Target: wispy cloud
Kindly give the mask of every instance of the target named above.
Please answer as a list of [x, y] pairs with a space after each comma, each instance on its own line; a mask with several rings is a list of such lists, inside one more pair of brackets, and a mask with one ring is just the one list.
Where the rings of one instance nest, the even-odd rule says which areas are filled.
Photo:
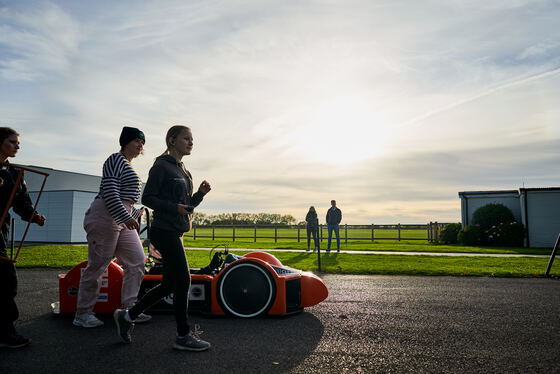
[[552, 77], [560, 74], [560, 66], [547, 71], [534, 74], [519, 76], [508, 80], [489, 87], [485, 87], [483, 91], [448, 104], [440, 108], [437, 108], [398, 125], [399, 126], [408, 126], [423, 122], [439, 114], [456, 108], [463, 105], [493, 94], [500, 91], [509, 89], [543, 79]]
[[71, 16], [58, 6], [47, 2], [41, 2], [32, 8], [14, 9], [4, 7], [0, 9], [0, 50], [4, 57], [0, 59], [0, 73], [5, 80], [30, 80], [45, 78], [47, 74], [55, 74], [67, 68], [70, 64], [70, 59], [78, 53], [80, 38], [80, 25], [74, 21]]

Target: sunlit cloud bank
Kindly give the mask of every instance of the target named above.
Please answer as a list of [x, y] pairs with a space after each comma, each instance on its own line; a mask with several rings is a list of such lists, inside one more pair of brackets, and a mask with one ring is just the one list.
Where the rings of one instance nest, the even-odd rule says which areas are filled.
[[560, 8], [556, 1], [332, 1], [148, 1], [110, 2], [37, 1], [0, 2], [0, 121], [22, 132], [22, 150], [15, 161], [98, 175], [106, 155], [118, 150], [118, 136], [123, 124], [140, 127], [147, 135], [146, 154], [133, 162], [144, 180], [155, 157], [163, 151], [165, 130], [172, 124], [190, 124], [196, 143], [193, 155], [185, 159], [198, 184], [204, 177], [214, 187], [201, 209], [208, 213], [240, 211], [292, 214], [301, 220], [310, 204], [325, 212], [331, 199], [338, 200], [346, 223], [371, 223], [457, 221], [460, 216], [459, 191], [486, 189], [556, 186], [560, 115], [557, 105], [560, 94], [560, 36], [557, 30]]

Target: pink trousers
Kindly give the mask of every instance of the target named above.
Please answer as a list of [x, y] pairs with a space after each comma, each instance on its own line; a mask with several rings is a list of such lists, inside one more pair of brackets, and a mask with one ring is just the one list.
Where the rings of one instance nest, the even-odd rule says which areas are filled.
[[[124, 269], [121, 299], [122, 306], [126, 308], [132, 307], [136, 302], [139, 289], [144, 275], [145, 255], [140, 239], [136, 230], [130, 230], [123, 224], [118, 225], [107, 210], [104, 200], [100, 198], [94, 200], [85, 215], [84, 222], [84, 228], [87, 234], [88, 246], [88, 264], [81, 276], [77, 305], [77, 313], [91, 312], [96, 302], [101, 284], [101, 276], [115, 255]], [[125, 208], [130, 212], [132, 206], [131, 202], [123, 201]]]

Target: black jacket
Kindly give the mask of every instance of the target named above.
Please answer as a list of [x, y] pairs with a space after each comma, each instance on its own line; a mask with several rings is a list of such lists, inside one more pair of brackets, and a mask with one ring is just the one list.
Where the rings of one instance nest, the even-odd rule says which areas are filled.
[[182, 204], [198, 206], [203, 199], [204, 194], [199, 191], [193, 194], [193, 187], [192, 176], [184, 167], [183, 163], [178, 161], [173, 157], [169, 155], [163, 155], [156, 158], [154, 164], [150, 170], [148, 180], [145, 186], [142, 197], [142, 203], [148, 207], [154, 210], [152, 226], [181, 234], [191, 229], [191, 214], [184, 215], [180, 215], [177, 210], [177, 205]]
[[305, 220], [307, 223], [307, 227], [310, 228], [318, 228], [318, 220], [316, 212], [309, 211], [306, 216]]
[[[9, 166], [4, 165], [0, 167], [0, 219], [6, 207], [18, 176], [19, 170]], [[33, 211], [33, 205], [28, 193], [27, 187], [22, 177], [21, 181], [16, 189], [16, 193], [12, 202], [11, 206], [14, 212], [20, 216], [23, 220], [28, 221], [30, 218]], [[1, 228], [0, 251], [0, 255], [5, 257], [10, 228], [11, 218], [8, 212]]]
[[342, 217], [342, 214], [340, 209], [335, 207], [334, 212], [331, 206], [327, 212], [326, 219], [327, 226], [328, 225], [339, 225], [341, 221]]

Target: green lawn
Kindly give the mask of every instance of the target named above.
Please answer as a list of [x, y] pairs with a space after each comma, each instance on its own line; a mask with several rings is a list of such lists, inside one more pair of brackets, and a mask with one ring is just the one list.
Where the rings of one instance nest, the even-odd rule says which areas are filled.
[[[432, 243], [426, 240], [385, 240], [381, 241], [353, 240], [346, 243], [342, 240], [341, 243], [341, 249], [345, 250], [376, 251], [389, 251], [459, 253], [510, 254], [531, 254], [550, 255], [551, 248], [496, 247], [474, 247], [458, 245], [447, 245]], [[191, 237], [184, 237], [184, 243], [186, 247], [196, 247], [211, 248], [215, 246], [225, 244], [228, 248], [277, 249], [307, 249], [307, 239], [301, 241], [286, 239], [280, 239], [276, 241], [273, 239], [260, 239], [256, 242], [252, 239], [236, 239], [235, 241], [226, 239], [214, 240], [203, 238], [197, 238], [196, 240]], [[321, 249], [326, 249], [327, 243], [325, 238], [321, 243]], [[336, 241], [333, 241], [332, 246], [336, 248]]]
[[[297, 242], [298, 238], [302, 241], [306, 240], [306, 228], [290, 227], [250, 227], [245, 226], [233, 227], [230, 226], [226, 227], [195, 227], [189, 232], [184, 235], [189, 238], [223, 240], [240, 241], [259, 241], [266, 240], [274, 242], [274, 237], [280, 240], [287, 239]], [[340, 226], [340, 237], [344, 242], [347, 237], [349, 241], [359, 240], [372, 243], [372, 229], [364, 228], [348, 227]], [[423, 229], [400, 229], [400, 240], [428, 240], [428, 235], [427, 231], [424, 227]], [[399, 238], [399, 230], [386, 228], [382, 229], [374, 229], [373, 234], [373, 240], [389, 239], [396, 240]], [[328, 236], [327, 228], [322, 227], [321, 234], [325, 241]]]
[[[322, 253], [322, 272], [348, 274], [396, 274], [419, 275], [489, 276], [506, 277], [543, 277], [548, 263], [548, 258], [502, 258], [480, 257], [462, 257], [407, 255], [376, 255], [333, 253], [328, 254]], [[43, 245], [41, 246], [27, 246], [23, 248], [17, 263], [17, 267], [36, 267], [69, 268], [87, 259], [87, 246], [59, 245]], [[274, 252], [275, 256], [286, 265], [299, 269], [309, 271], [318, 271], [317, 254], [306, 252], [299, 253], [285, 252]], [[190, 266], [194, 268], [206, 266], [209, 262], [209, 251], [187, 250], [187, 255]], [[441, 246], [421, 243], [415, 244], [402, 243], [387, 244], [382, 242], [381, 246], [391, 246], [393, 250], [404, 251], [408, 250], [417, 251], [421, 248], [441, 249], [448, 246]], [[550, 276], [560, 277], [560, 259], [556, 259]], [[472, 247], [461, 247], [465, 253], [470, 248], [470, 252], [480, 253], [484, 248]], [[374, 250], [380, 250], [377, 244], [369, 247]], [[235, 250], [234, 253], [241, 254], [248, 252]], [[459, 247], [451, 246], [455, 253]], [[187, 239], [188, 245], [193, 246], [191, 241]], [[546, 254], [550, 253], [549, 249]]]

